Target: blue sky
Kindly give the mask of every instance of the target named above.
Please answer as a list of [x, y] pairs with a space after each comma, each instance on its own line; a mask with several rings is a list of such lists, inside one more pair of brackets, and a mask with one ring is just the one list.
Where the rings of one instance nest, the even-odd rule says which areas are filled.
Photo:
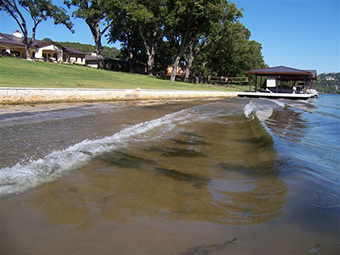
[[[234, 0], [238, 8], [244, 8], [244, 16], [240, 21], [251, 31], [252, 35], [251, 39], [255, 40], [261, 43], [263, 48], [262, 52], [266, 63], [270, 66], [274, 66], [283, 65], [300, 69], [316, 69], [318, 73], [327, 72], [340, 72], [340, 0]], [[51, 20], [42, 23], [38, 26], [36, 39], [41, 39], [48, 37], [55, 41], [67, 41], [93, 44], [93, 39], [88, 27], [82, 19], [74, 19], [74, 26], [75, 31], [74, 35], [61, 25], [54, 25]], [[0, 32], [12, 34], [18, 27], [13, 18], [4, 12], [0, 12]], [[57, 5], [62, 3], [62, 0], [52, 1]], [[119, 48], [119, 42], [114, 45], [108, 45]], [[107, 45], [105, 37], [102, 44]]]
[[241, 20], [244, 25], [249, 28], [252, 34], [251, 39], [255, 40], [261, 43], [263, 48], [262, 52], [266, 63], [270, 66], [277, 66], [282, 65], [307, 70], [316, 69], [318, 73], [327, 72], [340, 72], [340, 7], [339, 0], [235, 0], [236, 5], [240, 8], [244, 8], [244, 16]]

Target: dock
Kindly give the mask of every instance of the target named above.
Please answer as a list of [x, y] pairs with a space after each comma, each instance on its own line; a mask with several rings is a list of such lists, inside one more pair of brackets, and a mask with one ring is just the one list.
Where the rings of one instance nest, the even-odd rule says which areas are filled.
[[251, 97], [274, 98], [297, 99], [303, 99], [305, 100], [310, 98], [317, 97], [317, 91], [312, 88], [313, 81], [317, 79], [317, 74], [316, 70], [302, 70], [294, 68], [283, 66], [279, 66], [275, 67], [265, 68], [245, 71], [245, 75], [251, 75], [253, 78], [249, 84], [255, 88], [255, 91], [239, 92], [238, 95], [240, 97]]
[[280, 98], [298, 100], [304, 100], [316, 97], [318, 95], [314, 94], [301, 94], [283, 93], [275, 93], [257, 92], [238, 92], [238, 96], [241, 97], [263, 98], [269, 98], [276, 99]]

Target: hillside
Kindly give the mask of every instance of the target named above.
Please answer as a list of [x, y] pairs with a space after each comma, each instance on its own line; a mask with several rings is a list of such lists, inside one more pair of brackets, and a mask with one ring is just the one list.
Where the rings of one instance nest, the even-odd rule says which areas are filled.
[[319, 75], [317, 81], [314, 82], [313, 87], [314, 88], [321, 93], [328, 94], [340, 94], [340, 73], [323, 73]]
[[[65, 47], [72, 47], [76, 49], [80, 50], [86, 53], [95, 51], [95, 47], [94, 45], [78, 43], [70, 42], [55, 42]], [[110, 47], [104, 46], [103, 49], [103, 55], [107, 57], [115, 58], [119, 55], [120, 51], [114, 47]]]

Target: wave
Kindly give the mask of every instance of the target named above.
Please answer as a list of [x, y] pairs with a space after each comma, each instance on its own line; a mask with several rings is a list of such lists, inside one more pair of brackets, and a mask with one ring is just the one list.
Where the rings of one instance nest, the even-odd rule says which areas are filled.
[[264, 121], [268, 119], [273, 113], [273, 109], [278, 108], [276, 107], [284, 108], [286, 104], [277, 100], [267, 99], [260, 99], [260, 100], [253, 101], [255, 100], [250, 100], [250, 101], [244, 108], [244, 114], [247, 118], [251, 118], [255, 116], [261, 120], [262, 121]]
[[252, 100], [245, 106], [244, 111], [244, 115], [248, 118], [250, 118], [253, 113], [256, 109], [256, 105], [254, 105]]
[[216, 108], [212, 107], [212, 104], [204, 104], [206, 105], [197, 106], [166, 115], [160, 118], [137, 124], [105, 138], [94, 140], [85, 140], [79, 143], [73, 145], [63, 150], [54, 151], [44, 157], [37, 160], [32, 160], [27, 163], [20, 162], [13, 166], [0, 169], [0, 196], [18, 193], [31, 189], [48, 182], [54, 181], [62, 177], [66, 173], [80, 168], [91, 162], [91, 160], [105, 153], [116, 150], [120, 150], [136, 143], [142, 143], [148, 141], [156, 141], [164, 138], [174, 130], [180, 133], [180, 126], [190, 122], [204, 121], [217, 116], [222, 116], [227, 113], [231, 114], [234, 112], [224, 107]]
[[25, 163], [18, 163], [13, 166], [0, 169], [0, 196], [23, 192], [40, 185], [58, 179], [67, 172], [72, 171], [84, 166], [97, 156], [107, 152], [123, 148], [134, 142], [140, 142], [160, 139], [164, 135], [172, 130], [177, 126], [185, 123], [189, 121], [196, 121], [205, 117], [194, 114], [192, 111], [184, 110], [178, 112], [166, 115], [158, 119], [145, 122], [129, 127], [111, 136], [95, 140], [85, 140], [79, 143], [73, 145], [63, 150], [55, 151], [49, 154], [43, 158]]

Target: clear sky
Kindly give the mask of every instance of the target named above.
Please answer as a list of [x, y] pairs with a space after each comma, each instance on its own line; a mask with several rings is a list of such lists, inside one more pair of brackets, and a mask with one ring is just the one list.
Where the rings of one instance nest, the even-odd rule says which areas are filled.
[[283, 65], [299, 69], [312, 70], [316, 69], [318, 73], [327, 72], [340, 72], [340, 0], [234, 0], [237, 6], [244, 9], [244, 16], [241, 20], [244, 25], [249, 28], [252, 34], [251, 39], [255, 40], [261, 43], [263, 48], [262, 51], [266, 63], [270, 66], [276, 66]]
[[[327, 72], [340, 72], [340, 0], [234, 0], [238, 8], [244, 8], [244, 16], [240, 21], [251, 31], [252, 35], [251, 39], [255, 40], [261, 43], [263, 48], [262, 52], [266, 63], [270, 66], [274, 66], [283, 65], [299, 69], [316, 69], [318, 73]], [[73, 20], [75, 32], [74, 35], [61, 25], [54, 25], [51, 20], [41, 23], [37, 29], [37, 39], [42, 39], [48, 37], [55, 41], [67, 41], [93, 44], [93, 39], [89, 29], [83, 20], [79, 19]], [[6, 13], [2, 11], [0, 14], [0, 32], [5, 33], [12, 34], [18, 27], [14, 20]], [[62, 0], [52, 0], [52, 2], [58, 5], [62, 5]], [[107, 39], [103, 38], [102, 43], [107, 46]], [[119, 42], [114, 45], [108, 45], [119, 48]]]

